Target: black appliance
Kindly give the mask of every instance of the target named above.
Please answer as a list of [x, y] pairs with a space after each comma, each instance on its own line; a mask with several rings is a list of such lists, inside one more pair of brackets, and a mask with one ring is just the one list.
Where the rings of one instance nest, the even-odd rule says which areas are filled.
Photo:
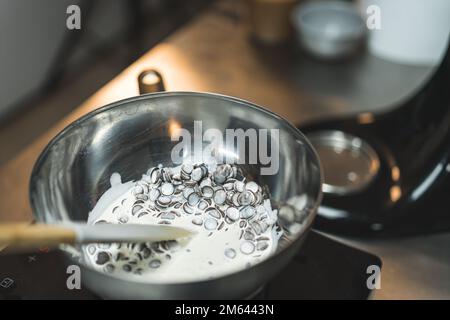
[[450, 48], [448, 48], [442, 62], [430, 79], [411, 98], [397, 106], [390, 111], [382, 114], [362, 113], [342, 119], [331, 119], [300, 126], [299, 129], [306, 133], [317, 150], [323, 165], [325, 174], [324, 197], [315, 225], [318, 229], [336, 233], [363, 236], [392, 236], [450, 230]]

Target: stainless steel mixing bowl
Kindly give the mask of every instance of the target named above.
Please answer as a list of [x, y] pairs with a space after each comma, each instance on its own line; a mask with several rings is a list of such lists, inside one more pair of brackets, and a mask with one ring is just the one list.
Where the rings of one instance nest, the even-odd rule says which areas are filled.
[[[295, 215], [288, 219], [280, 219], [280, 224], [292, 231], [280, 240], [276, 253], [261, 263], [241, 271], [211, 280], [165, 284], [134, 281], [99, 272], [81, 263], [81, 276], [83, 284], [104, 298], [146, 299], [223, 299], [248, 297], [281, 270], [298, 251], [310, 227], [321, 199], [322, 175], [318, 157], [304, 135], [288, 122], [277, 115], [258, 106], [235, 98], [220, 95], [188, 92], [165, 92], [139, 96], [116, 102], [91, 112], [68, 126], [51, 141], [39, 157], [32, 172], [30, 184], [30, 199], [35, 218], [40, 222], [51, 223], [70, 220], [85, 221], [100, 197], [110, 186], [111, 173], [120, 172], [123, 181], [136, 180], [151, 166], [159, 165], [172, 166], [171, 149], [177, 142], [171, 141], [170, 133], [174, 126], [192, 130], [194, 121], [202, 121], [203, 129], [216, 128], [223, 132], [227, 129], [279, 129], [279, 171], [272, 175], [260, 175], [260, 163], [244, 165], [250, 179], [268, 187], [273, 201], [280, 205], [288, 203], [295, 209]], [[73, 257], [67, 255], [69, 263], [78, 263]], [[240, 155], [239, 150], [225, 150]], [[297, 201], [299, 195], [303, 201]]]

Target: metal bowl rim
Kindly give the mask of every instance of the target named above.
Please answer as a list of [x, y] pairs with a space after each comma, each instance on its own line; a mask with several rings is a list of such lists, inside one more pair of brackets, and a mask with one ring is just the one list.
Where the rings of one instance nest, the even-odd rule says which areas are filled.
[[[121, 107], [126, 104], [148, 99], [166, 96], [176, 96], [180, 97], [187, 96], [193, 96], [214, 98], [241, 104], [261, 112], [265, 113], [286, 125], [291, 130], [293, 134], [299, 137], [302, 142], [304, 142], [309, 152], [313, 157], [316, 164], [319, 169], [319, 188], [313, 207], [309, 208], [307, 221], [303, 228], [296, 236], [292, 243], [271, 255], [266, 259], [250, 268], [253, 268], [275, 258], [288, 249], [298, 241], [302, 240], [303, 235], [307, 234], [314, 220], [323, 197], [322, 184], [323, 186], [323, 170], [318, 156], [314, 148], [305, 135], [297, 128], [287, 120], [273, 112], [263, 107], [248, 101], [238, 98], [221, 94], [205, 92], [184, 91], [156, 92], [127, 98], [110, 103], [89, 112], [72, 122], [64, 128], [51, 139], [42, 151], [36, 161], [31, 172], [29, 183], [29, 199], [32, 211], [34, 217], [37, 217], [34, 203], [31, 196], [33, 187], [33, 182], [49, 151], [52, 146], [61, 139], [64, 138], [65, 134], [85, 121], [103, 112], [116, 108]], [[152, 285], [182, 285], [192, 283], [199, 283], [217, 280], [245, 271], [244, 269], [220, 276], [211, 280], [206, 279], [197, 281], [182, 281], [170, 283], [161, 283], [155, 282], [139, 281], [132, 279], [126, 279], [109, 275], [110, 278], [141, 284]], [[105, 274], [96, 270], [85, 264], [82, 265], [99, 274]], [[68, 257], [72, 260], [74, 258]]]

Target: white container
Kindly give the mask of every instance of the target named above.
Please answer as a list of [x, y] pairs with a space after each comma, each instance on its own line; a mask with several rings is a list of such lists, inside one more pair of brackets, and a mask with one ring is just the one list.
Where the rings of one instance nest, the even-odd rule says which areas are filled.
[[447, 48], [450, 29], [450, 0], [360, 0], [359, 2], [361, 13], [366, 22], [370, 16], [375, 17], [377, 8], [379, 7], [380, 29], [369, 29], [369, 41], [368, 46], [370, 51], [375, 55], [381, 58], [395, 62], [406, 64], [419, 65], [438, 65]]
[[293, 25], [296, 30], [299, 41], [305, 50], [316, 56], [325, 59], [339, 59], [350, 55], [356, 51], [361, 44], [365, 34], [365, 25], [354, 5], [346, 2], [334, 0], [332, 1], [323, 1], [311, 1], [300, 5], [295, 8], [292, 15], [292, 19]]

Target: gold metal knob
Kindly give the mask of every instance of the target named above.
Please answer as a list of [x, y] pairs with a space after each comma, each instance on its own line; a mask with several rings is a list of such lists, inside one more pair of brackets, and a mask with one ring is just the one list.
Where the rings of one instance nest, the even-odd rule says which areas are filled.
[[143, 71], [139, 74], [138, 78], [139, 90], [140, 94], [151, 93], [165, 91], [165, 89], [163, 79], [160, 73], [155, 70], [151, 69]]

